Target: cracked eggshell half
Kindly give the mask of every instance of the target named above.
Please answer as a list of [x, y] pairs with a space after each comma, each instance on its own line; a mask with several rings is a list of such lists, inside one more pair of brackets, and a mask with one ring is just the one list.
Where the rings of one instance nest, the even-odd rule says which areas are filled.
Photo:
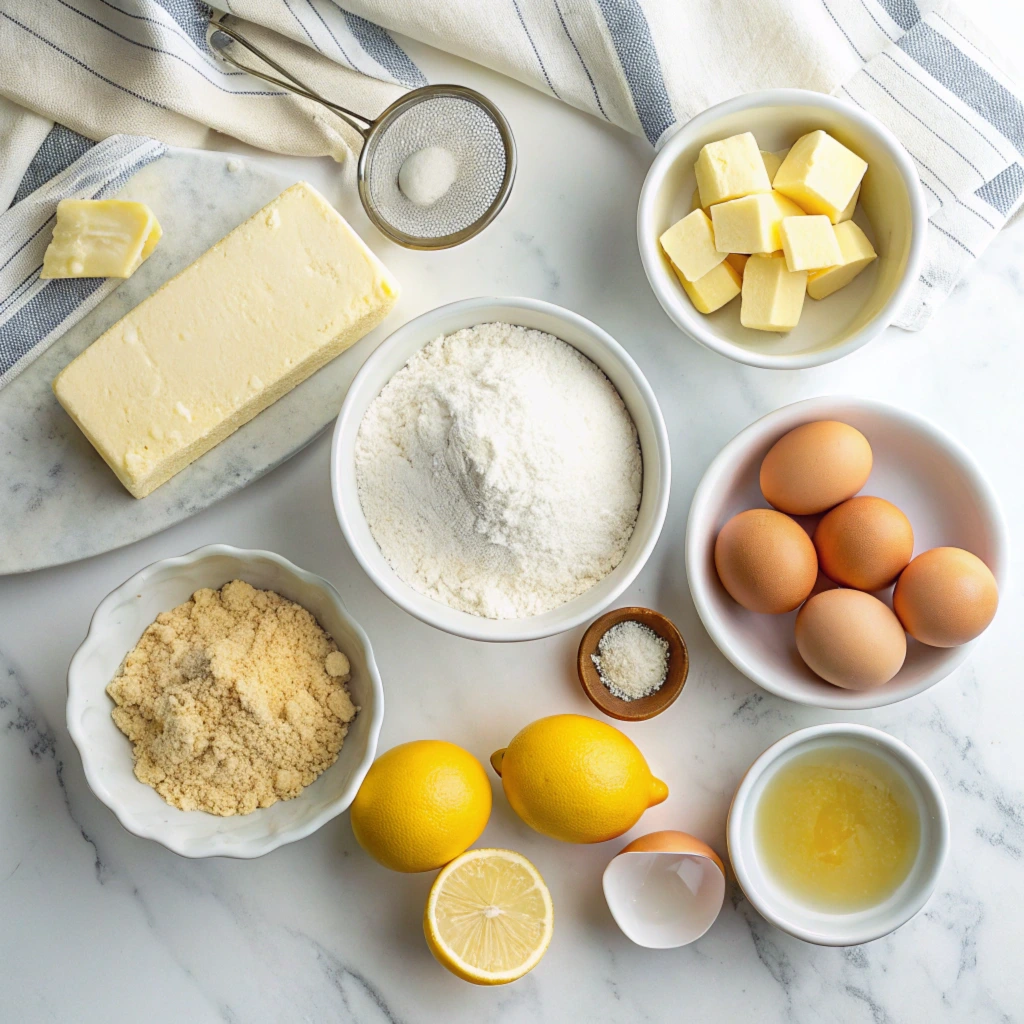
[[684, 832], [668, 830], [647, 834], [631, 842], [610, 861], [603, 875], [603, 890], [611, 914], [623, 933], [636, 944], [653, 949], [674, 948], [692, 943], [704, 935], [715, 921], [724, 902], [726, 882], [723, 862], [711, 847], [699, 839]]

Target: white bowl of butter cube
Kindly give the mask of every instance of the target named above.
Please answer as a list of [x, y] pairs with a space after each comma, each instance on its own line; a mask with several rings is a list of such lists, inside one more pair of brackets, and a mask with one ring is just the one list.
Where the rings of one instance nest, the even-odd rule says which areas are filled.
[[640, 196], [637, 239], [645, 270], [658, 300], [675, 324], [705, 347], [751, 366], [785, 369], [812, 367], [841, 358], [872, 340], [895, 319], [920, 271], [927, 221], [926, 203], [913, 161], [892, 133], [870, 115], [835, 97], [803, 90], [772, 90], [739, 96], [702, 112], [668, 138], [652, 164]]

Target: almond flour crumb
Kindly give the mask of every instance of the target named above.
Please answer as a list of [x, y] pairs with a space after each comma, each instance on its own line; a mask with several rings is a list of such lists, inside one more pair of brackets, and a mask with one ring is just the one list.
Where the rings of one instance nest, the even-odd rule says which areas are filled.
[[136, 778], [152, 787], [172, 806], [226, 816], [246, 813], [296, 796], [335, 761], [356, 711], [345, 685], [350, 678], [350, 662], [306, 609], [278, 595], [236, 580], [217, 591], [201, 589], [187, 602], [156, 617], [106, 690], [117, 706], [111, 714], [117, 726], [132, 742]]

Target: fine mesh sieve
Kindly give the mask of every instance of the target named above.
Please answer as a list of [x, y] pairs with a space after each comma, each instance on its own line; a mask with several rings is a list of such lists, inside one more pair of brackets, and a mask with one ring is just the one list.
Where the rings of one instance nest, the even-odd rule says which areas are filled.
[[[210, 23], [210, 45], [223, 59], [248, 73], [326, 107], [358, 131], [364, 140], [357, 167], [358, 191], [366, 213], [383, 234], [405, 247], [423, 250], [446, 249], [474, 237], [496, 217], [504, 205], [512, 188], [516, 160], [514, 140], [505, 118], [488, 99], [471, 88], [455, 85], [433, 85], [411, 90], [372, 120], [330, 101], [300, 81], [221, 19]], [[442, 197], [429, 206], [417, 206], [404, 195], [398, 184], [399, 172], [407, 157], [427, 147], [441, 147], [454, 157], [456, 169], [454, 181]], [[238, 62], [225, 51], [232, 39], [284, 77], [279, 78]]]

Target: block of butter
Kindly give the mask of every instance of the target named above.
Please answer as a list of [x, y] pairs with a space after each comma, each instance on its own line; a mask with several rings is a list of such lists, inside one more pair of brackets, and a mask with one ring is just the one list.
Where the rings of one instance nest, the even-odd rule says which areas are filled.
[[828, 216], [833, 224], [839, 222], [860, 184], [868, 167], [865, 161], [821, 129], [802, 136], [792, 147], [776, 173], [773, 183], [775, 189], [789, 197], [808, 213]]
[[852, 221], [845, 221], [834, 225], [833, 230], [840, 254], [840, 259], [836, 265], [824, 269], [813, 271], [808, 275], [807, 292], [811, 298], [819, 300], [827, 297], [848, 284], [877, 257], [869, 240], [859, 226]]
[[697, 208], [665, 231], [658, 240], [677, 273], [689, 281], [695, 281], [707, 274], [725, 259], [726, 254], [716, 250], [711, 221], [703, 210]]
[[712, 270], [694, 282], [687, 281], [683, 275], [676, 271], [678, 279], [697, 311], [703, 314], [710, 314], [723, 306], [741, 293], [741, 274], [727, 261], [723, 261]]
[[392, 309], [399, 287], [389, 272], [338, 213], [314, 188], [300, 181], [230, 233], [110, 328], [62, 371], [52, 385], [58, 400], [131, 494], [141, 499], [369, 332]]
[[784, 332], [796, 327], [801, 314], [808, 275], [806, 271], [792, 272], [788, 270], [784, 256], [780, 253], [751, 255], [745, 266], [742, 285], [740, 320], [744, 327], [765, 331]]
[[716, 205], [711, 208], [715, 246], [719, 252], [748, 254], [759, 252], [773, 252], [782, 248], [779, 228], [784, 218], [804, 215], [803, 210], [777, 191], [750, 195]]
[[701, 150], [695, 165], [695, 173], [702, 207], [709, 208], [715, 204], [738, 198], [752, 193], [769, 192], [772, 187], [766, 167], [753, 134], [748, 132], [707, 144]]
[[52, 239], [45, 252], [40, 278], [128, 278], [152, 252], [162, 235], [160, 226], [150, 208], [141, 202], [114, 200], [63, 200], [58, 203]]

